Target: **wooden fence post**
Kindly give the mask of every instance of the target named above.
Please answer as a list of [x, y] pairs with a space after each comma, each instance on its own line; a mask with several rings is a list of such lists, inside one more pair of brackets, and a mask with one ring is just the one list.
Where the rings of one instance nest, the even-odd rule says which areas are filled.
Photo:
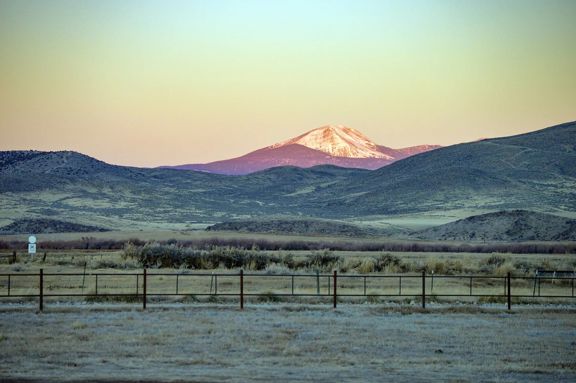
[[337, 270], [334, 270], [333, 275], [333, 308], [336, 308], [337, 306]]
[[147, 302], [147, 270], [148, 269], [144, 268], [143, 273], [143, 310], [147, 309], [146, 308]]
[[511, 310], [511, 274], [509, 271], [507, 274], [507, 306], [508, 310]]
[[244, 277], [243, 273], [243, 269], [240, 269], [240, 309], [243, 310], [244, 306], [244, 280], [243, 282]]
[[422, 271], [422, 308], [426, 309], [426, 285], [425, 287], [426, 278], [425, 271]]
[[39, 274], [39, 311], [42, 312], [43, 310], [43, 297], [44, 299], [43, 292], [43, 269], [40, 269]]

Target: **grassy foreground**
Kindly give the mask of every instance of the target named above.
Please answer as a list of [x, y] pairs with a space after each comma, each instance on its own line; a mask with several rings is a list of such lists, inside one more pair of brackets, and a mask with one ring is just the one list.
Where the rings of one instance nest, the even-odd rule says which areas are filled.
[[88, 309], [60, 306], [40, 315], [24, 310], [0, 308], [0, 381], [13, 382], [29, 379], [34, 382], [78, 381], [231, 382], [262, 381], [290, 382], [297, 381], [332, 382], [384, 381], [407, 382], [448, 381], [470, 382], [485, 381], [528, 382], [548, 381], [569, 382], [576, 380], [574, 312], [566, 309], [543, 311], [533, 308], [517, 310], [510, 314], [488, 309], [408, 310], [368, 305], [342, 305], [338, 309], [293, 305], [261, 305], [248, 307], [244, 311], [216, 305], [179, 308], [136, 310], [95, 305]]

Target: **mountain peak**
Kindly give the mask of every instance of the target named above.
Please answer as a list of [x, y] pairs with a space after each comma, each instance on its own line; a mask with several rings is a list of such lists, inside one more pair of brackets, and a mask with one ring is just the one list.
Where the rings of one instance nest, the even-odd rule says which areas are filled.
[[361, 132], [353, 128], [342, 125], [325, 125], [298, 136], [246, 154], [240, 157], [203, 164], [190, 164], [175, 166], [171, 168], [195, 170], [224, 174], [246, 174], [274, 167], [285, 166], [293, 166], [305, 168], [321, 165], [332, 165], [350, 168], [376, 169], [412, 155], [436, 148], [436, 146], [425, 145], [401, 149], [394, 149], [376, 144]]
[[269, 148], [277, 148], [293, 144], [297, 144], [338, 157], [355, 158], [377, 158], [392, 159], [394, 158], [381, 152], [376, 144], [358, 130], [342, 125], [327, 125], [309, 131], [299, 136], [270, 146]]

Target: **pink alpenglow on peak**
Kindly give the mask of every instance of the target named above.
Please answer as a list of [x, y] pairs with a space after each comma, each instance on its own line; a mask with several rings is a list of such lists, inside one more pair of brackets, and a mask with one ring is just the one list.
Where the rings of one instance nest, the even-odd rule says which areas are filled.
[[379, 151], [378, 145], [373, 142], [366, 136], [357, 130], [341, 125], [328, 125], [310, 131], [299, 136], [270, 146], [271, 149], [293, 144], [298, 144], [306, 147], [324, 152], [336, 157], [357, 158], [383, 158], [393, 160], [393, 157]]
[[190, 164], [164, 167], [186, 170], [192, 170], [231, 175], [238, 175], [247, 174], [279, 166], [294, 166], [304, 168], [320, 165], [332, 165], [349, 168], [376, 169], [390, 164], [401, 159], [441, 147], [436, 145], [423, 145], [399, 149], [394, 149], [376, 144], [358, 130], [341, 125], [327, 125], [307, 132], [301, 135], [249, 153], [240, 157], [203, 164]]

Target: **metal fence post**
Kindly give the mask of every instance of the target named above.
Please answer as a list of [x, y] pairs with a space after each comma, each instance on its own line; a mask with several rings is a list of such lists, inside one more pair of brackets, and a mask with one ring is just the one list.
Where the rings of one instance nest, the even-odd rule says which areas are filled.
[[148, 269], [144, 268], [143, 273], [143, 310], [147, 309], [146, 308], [147, 300], [147, 270]]
[[425, 271], [422, 271], [422, 308], [425, 308], [426, 306], [426, 294], [425, 279], [426, 281]]
[[43, 297], [44, 299], [43, 292], [43, 269], [40, 269], [39, 274], [39, 311], [42, 312], [43, 310]]
[[509, 271], [507, 274], [507, 306], [508, 310], [511, 310], [511, 274]]
[[337, 272], [338, 271], [334, 270], [333, 275], [333, 285], [334, 283], [333, 290], [333, 307], [336, 308], [337, 306]]
[[317, 268], [316, 273], [316, 294], [319, 295], [320, 295], [320, 282], [319, 271]]
[[243, 273], [243, 269], [240, 269], [240, 309], [243, 310], [244, 306], [244, 280], [243, 282], [244, 277]]

